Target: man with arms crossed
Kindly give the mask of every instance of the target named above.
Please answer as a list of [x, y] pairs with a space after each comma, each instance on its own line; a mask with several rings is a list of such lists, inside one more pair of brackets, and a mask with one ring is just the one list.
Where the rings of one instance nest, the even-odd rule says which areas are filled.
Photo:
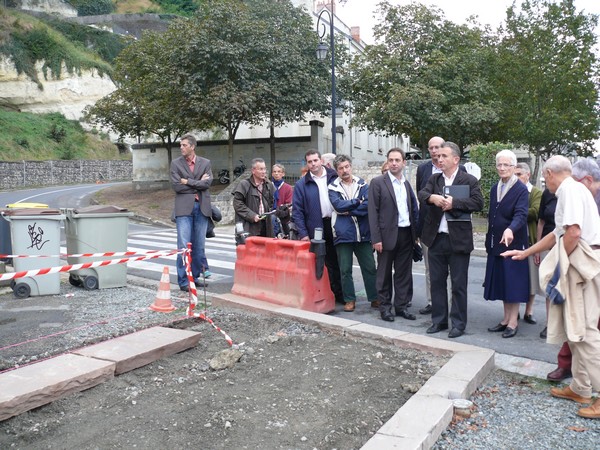
[[[175, 193], [175, 206], [174, 213], [177, 231], [177, 244], [179, 249], [187, 248], [188, 243], [192, 243], [191, 268], [194, 279], [198, 278], [207, 268], [201, 266], [201, 262], [205, 255], [205, 242], [208, 220], [212, 216], [211, 199], [209, 189], [213, 179], [210, 161], [195, 154], [196, 140], [194, 136], [187, 134], [180, 139], [181, 156], [172, 161], [170, 171], [171, 183]], [[179, 254], [176, 261], [178, 281], [181, 290], [187, 292], [190, 288], [183, 261], [183, 255]]]

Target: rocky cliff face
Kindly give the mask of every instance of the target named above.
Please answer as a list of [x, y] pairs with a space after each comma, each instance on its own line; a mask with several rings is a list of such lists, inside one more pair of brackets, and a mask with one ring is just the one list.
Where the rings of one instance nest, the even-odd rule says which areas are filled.
[[19, 75], [11, 61], [0, 56], [0, 106], [16, 110], [39, 113], [56, 112], [62, 113], [67, 119], [81, 119], [83, 109], [87, 106], [93, 104], [116, 89], [115, 85], [107, 75], [101, 76], [95, 71], [82, 71], [81, 75], [71, 74], [63, 66], [61, 78], [57, 79], [45, 79], [41, 70], [42, 64], [38, 63], [38, 74], [43, 86], [42, 90], [24, 74]]
[[17, 8], [29, 11], [42, 12], [50, 14], [56, 14], [65, 17], [77, 17], [77, 9], [63, 0], [18, 0], [15, 2]]

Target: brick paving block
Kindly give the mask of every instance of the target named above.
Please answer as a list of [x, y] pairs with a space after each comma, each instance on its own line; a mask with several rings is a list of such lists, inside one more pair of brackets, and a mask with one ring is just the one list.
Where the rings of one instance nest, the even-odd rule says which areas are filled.
[[495, 351], [488, 349], [480, 349], [479, 351], [459, 352], [454, 355], [449, 362], [444, 365], [435, 375], [454, 379], [468, 381], [470, 386], [468, 396], [480, 385], [487, 376], [495, 367], [494, 358]]
[[474, 346], [453, 341], [448, 341], [428, 336], [424, 336], [415, 334], [408, 334], [393, 340], [396, 346], [407, 348], [414, 348], [432, 352], [436, 354], [445, 355], [456, 352], [477, 350], [479, 347]]
[[348, 327], [348, 332], [354, 336], [372, 339], [380, 339], [391, 344], [395, 338], [396, 339], [411, 334], [408, 332], [369, 324], [361, 323], [357, 323], [359, 324]]
[[62, 398], [70, 394], [88, 389], [112, 378], [115, 371], [115, 363], [108, 361], [103, 361], [72, 354], [66, 354], [14, 370], [0, 374], [0, 421], [14, 416]]
[[120, 374], [144, 366], [161, 358], [175, 354], [195, 346], [200, 340], [200, 333], [163, 327], [155, 327], [123, 336], [78, 350], [73, 352], [83, 356], [116, 362], [115, 374]]
[[240, 307], [250, 311], [267, 312], [277, 312], [285, 306], [283, 306], [258, 300], [229, 293], [223, 294], [216, 294], [212, 296], [211, 303], [212, 306], [217, 306]]
[[386, 435], [378, 433], [370, 438], [365, 445], [361, 447], [361, 450], [420, 450], [424, 449], [422, 440], [417, 439]]
[[431, 448], [435, 443], [441, 434], [451, 422], [453, 414], [453, 407], [452, 400], [445, 399], [438, 397], [424, 396], [417, 393], [410, 398], [379, 430], [378, 434], [398, 437], [422, 442], [422, 448]]
[[472, 392], [470, 385], [471, 385], [470, 381], [464, 380], [459, 380], [442, 376], [436, 375], [428, 379], [426, 383], [418, 390], [419, 394], [427, 396], [437, 396], [448, 399], [468, 398]]

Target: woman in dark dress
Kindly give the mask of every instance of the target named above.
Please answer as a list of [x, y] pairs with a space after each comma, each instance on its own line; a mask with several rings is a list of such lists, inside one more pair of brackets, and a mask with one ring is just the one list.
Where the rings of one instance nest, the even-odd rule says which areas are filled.
[[527, 260], [517, 261], [510, 258], [503, 258], [500, 254], [511, 249], [517, 249], [522, 250], [528, 246], [527, 222], [529, 193], [526, 186], [520, 182], [514, 173], [517, 161], [514, 153], [509, 150], [502, 150], [496, 156], [496, 166], [500, 181], [491, 188], [488, 221], [488, 228], [485, 245], [488, 254], [486, 268], [484, 294], [485, 300], [502, 300], [504, 304], [504, 318], [495, 326], [487, 329], [491, 332], [503, 332], [502, 337], [510, 338], [517, 335], [519, 303], [527, 303], [529, 296], [529, 273]]

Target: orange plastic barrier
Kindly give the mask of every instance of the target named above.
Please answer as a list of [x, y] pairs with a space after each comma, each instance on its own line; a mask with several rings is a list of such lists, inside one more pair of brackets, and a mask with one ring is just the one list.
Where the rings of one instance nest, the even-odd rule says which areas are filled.
[[248, 237], [245, 245], [237, 246], [237, 258], [234, 275], [234, 284], [231, 293], [251, 298], [319, 313], [329, 313], [335, 309], [335, 303], [334, 296], [330, 288], [328, 274], [326, 268], [321, 279], [317, 281], [315, 273], [315, 255], [309, 251], [310, 243], [306, 241], [295, 241], [258, 237]]

